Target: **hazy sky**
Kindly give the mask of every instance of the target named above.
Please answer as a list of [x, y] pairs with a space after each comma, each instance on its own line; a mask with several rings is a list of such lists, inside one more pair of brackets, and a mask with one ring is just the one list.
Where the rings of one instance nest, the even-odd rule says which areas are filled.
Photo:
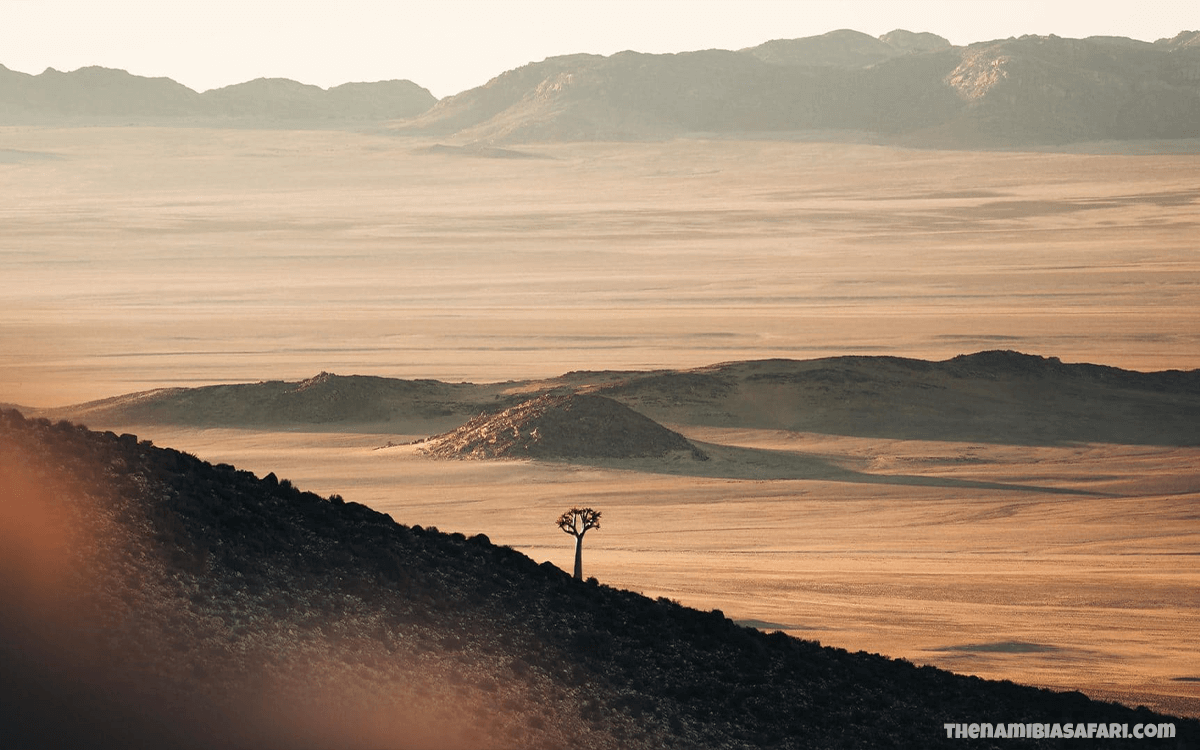
[[66, 71], [89, 65], [119, 68], [144, 76], [168, 76], [199, 91], [261, 77], [284, 77], [326, 87], [346, 82], [408, 78], [442, 97], [482, 84], [503, 71], [550, 56], [578, 52], [609, 54], [628, 49], [645, 52], [673, 52], [710, 48], [736, 49], [779, 38], [797, 38], [849, 27], [876, 36], [897, 28], [934, 32], [961, 44], [1033, 33], [1073, 37], [1117, 35], [1150, 41], [1200, 27], [1200, 1], [1060, 0], [428, 0], [387, 2], [363, 0], [203, 0], [0, 0], [0, 65], [34, 74], [50, 67]]

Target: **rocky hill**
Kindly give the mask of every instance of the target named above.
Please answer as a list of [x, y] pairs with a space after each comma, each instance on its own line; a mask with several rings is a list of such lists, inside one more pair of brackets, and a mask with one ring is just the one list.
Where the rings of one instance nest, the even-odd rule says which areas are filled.
[[[655, 748], [998, 747], [1007, 741], [948, 738], [943, 724], [969, 722], [1175, 724], [1175, 741], [1105, 740], [1105, 747], [1186, 747], [1200, 742], [1200, 722], [1007, 683], [990, 682], [738, 626], [716, 611], [706, 613], [573, 577], [488, 540], [403, 524], [360, 505], [304, 492], [272, 474], [261, 477], [122, 435], [6, 413], [0, 419], [0, 746], [36, 749], [83, 747], [163, 748]], [[1061, 739], [1023, 740], [1023, 747], [1059, 747]]]
[[546, 394], [497, 413], [480, 415], [453, 431], [429, 439], [425, 452], [437, 458], [564, 458], [591, 459], [662, 458], [678, 452], [699, 460], [707, 459], [704, 454], [681, 435], [603, 395], [565, 394]]
[[963, 141], [1049, 144], [1108, 139], [1122, 140], [1196, 138], [1200, 133], [1196, 118], [1200, 101], [1200, 50], [1194, 43], [1200, 32], [1187, 32], [1154, 45], [1113, 38], [1067, 39], [1055, 37], [1029, 37], [972, 45], [962, 50], [958, 64], [944, 79], [964, 103], [958, 116], [923, 135], [934, 139], [955, 131]]
[[179, 124], [304, 127], [392, 120], [413, 117], [428, 109], [436, 100], [431, 93], [411, 82], [398, 80], [369, 83], [349, 83], [326, 90], [284, 79], [262, 79], [199, 93], [167, 78], [148, 78], [113, 69], [93, 66], [66, 73], [50, 69], [35, 75], [12, 71], [0, 65], [0, 124], [88, 125]]
[[608, 57], [577, 55], [552, 58], [499, 75], [485, 85], [445, 99], [416, 119], [398, 126], [399, 131], [498, 143], [542, 141], [658, 139], [686, 134], [769, 137], [824, 137], [835, 131], [888, 142], [937, 147], [1015, 147], [1114, 139], [1192, 139], [1200, 137], [1200, 56], [1194, 31], [1152, 44], [1112, 38], [1076, 39], [1031, 36], [953, 47], [940, 37], [897, 30], [878, 39], [847, 29], [805, 39], [777, 40], [737, 52], [716, 50], [659, 55], [624, 52]]

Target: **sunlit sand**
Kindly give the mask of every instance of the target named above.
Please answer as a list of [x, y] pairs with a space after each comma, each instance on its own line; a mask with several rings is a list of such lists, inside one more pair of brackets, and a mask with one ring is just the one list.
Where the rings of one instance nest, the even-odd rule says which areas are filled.
[[0, 192], [8, 209], [0, 233], [1, 399], [36, 407], [73, 403], [152, 387], [305, 378], [319, 372], [483, 381], [557, 375], [572, 369], [691, 367], [729, 360], [869, 353], [940, 359], [980, 349], [1003, 348], [1136, 369], [1200, 368], [1200, 274], [1195, 249], [1198, 156], [934, 152], [861, 145], [686, 140], [651, 144], [585, 144], [528, 147], [537, 159], [483, 158], [384, 135], [332, 132], [127, 128], [71, 129], [5, 128], [6, 148], [49, 156], [0, 166]]

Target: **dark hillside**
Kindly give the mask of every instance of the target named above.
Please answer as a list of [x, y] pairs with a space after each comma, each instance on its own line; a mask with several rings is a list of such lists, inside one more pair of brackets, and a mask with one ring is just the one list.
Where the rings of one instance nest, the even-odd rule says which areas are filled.
[[[947, 739], [943, 723], [977, 721], [1103, 723], [1175, 722], [1175, 742], [1109, 741], [1103, 747], [1196, 747], [1200, 723], [1003, 682], [995, 683], [740, 627], [717, 612], [702, 612], [584, 581], [487, 540], [403, 525], [366, 507], [301, 491], [273, 475], [262, 478], [124, 435], [92, 432], [68, 423], [28, 420], [11, 410], [0, 418], [0, 747], [247, 748], [644, 748], [1011, 747], [1010, 741]], [[1099, 746], [1039, 739], [1021, 747]]]

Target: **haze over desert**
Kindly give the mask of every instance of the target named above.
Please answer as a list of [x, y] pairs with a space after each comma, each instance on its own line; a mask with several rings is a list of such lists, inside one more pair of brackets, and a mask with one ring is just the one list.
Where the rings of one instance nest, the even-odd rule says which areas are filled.
[[[446, 121], [532, 69], [532, 65], [407, 120], [284, 126], [270, 119], [217, 126], [207, 119], [0, 125], [0, 403], [34, 417], [79, 422], [135, 454], [141, 439], [261, 476], [336, 507], [359, 502], [407, 526], [457, 533], [571, 571], [575, 544], [553, 522], [571, 506], [602, 510], [604, 523], [583, 542], [583, 575], [608, 586], [721, 614], [741, 625], [985, 678], [1073, 692], [1184, 717], [1200, 717], [1200, 573], [1195, 564], [1200, 534], [1200, 135], [1184, 116], [1181, 137], [935, 148], [853, 128], [757, 133], [692, 132], [609, 140], [565, 137], [578, 111], [539, 99], [558, 135], [541, 143], [500, 116], [479, 131], [416, 132], [417, 125]], [[1186, 89], [1200, 34], [1174, 38], [1171, 79]], [[560, 94], [584, 76], [564, 73], [530, 89]], [[594, 446], [596, 432], [570, 433], [573, 424], [602, 425], [605, 446]], [[933, 48], [946, 67], [968, 52]]]

